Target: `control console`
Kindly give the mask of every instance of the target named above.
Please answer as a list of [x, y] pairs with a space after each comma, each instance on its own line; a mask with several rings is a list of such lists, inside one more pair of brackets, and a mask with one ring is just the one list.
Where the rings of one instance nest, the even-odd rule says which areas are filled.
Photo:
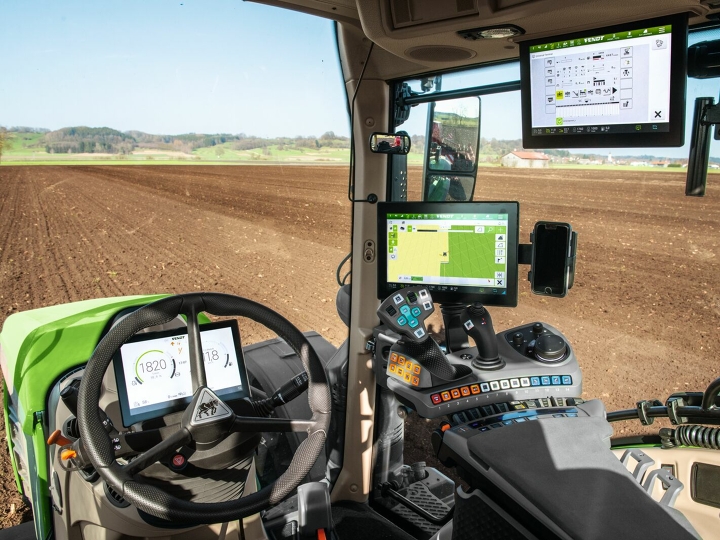
[[[475, 304], [464, 310], [462, 318], [464, 329], [475, 342], [476, 346], [446, 354], [428, 333], [423, 322], [433, 310], [424, 308], [433, 302], [430, 294], [424, 287], [408, 287], [386, 299], [377, 311], [384, 324], [374, 329], [375, 347], [374, 368], [378, 383], [394, 392], [400, 401], [416, 410], [421, 417], [434, 418], [472, 409], [483, 410], [489, 406], [511, 402], [531, 402], [535, 400], [566, 400], [582, 395], [582, 375], [571, 346], [558, 330], [549, 325], [538, 322], [525, 325], [495, 334], [490, 316], [482, 305]], [[416, 327], [424, 330], [419, 337], [407, 324], [399, 324], [405, 315], [399, 310], [404, 307], [421, 309]], [[387, 308], [393, 308], [394, 314]]]

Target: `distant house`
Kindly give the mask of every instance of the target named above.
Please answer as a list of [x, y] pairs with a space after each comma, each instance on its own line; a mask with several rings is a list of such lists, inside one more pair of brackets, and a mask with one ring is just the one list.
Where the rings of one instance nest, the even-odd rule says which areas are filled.
[[514, 151], [502, 157], [501, 162], [502, 166], [506, 167], [525, 168], [545, 168], [549, 167], [550, 157], [542, 153], [538, 152], [518, 151]]

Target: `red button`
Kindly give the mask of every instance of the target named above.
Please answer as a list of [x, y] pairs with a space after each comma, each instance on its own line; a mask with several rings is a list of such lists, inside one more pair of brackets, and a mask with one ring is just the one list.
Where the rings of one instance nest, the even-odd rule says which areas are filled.
[[186, 460], [184, 456], [180, 454], [176, 454], [172, 459], [172, 463], [174, 467], [179, 468], [185, 465]]
[[442, 402], [442, 398], [440, 394], [433, 394], [431, 397], [433, 404], [438, 404]]

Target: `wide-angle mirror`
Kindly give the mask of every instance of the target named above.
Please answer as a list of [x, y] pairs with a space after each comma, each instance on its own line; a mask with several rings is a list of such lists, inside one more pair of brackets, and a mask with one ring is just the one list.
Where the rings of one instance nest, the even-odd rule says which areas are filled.
[[481, 101], [478, 96], [437, 101], [431, 104], [425, 140], [426, 146], [423, 177], [424, 179], [423, 200], [434, 201], [468, 201], [472, 200], [477, 172], [477, 160], [480, 132]]

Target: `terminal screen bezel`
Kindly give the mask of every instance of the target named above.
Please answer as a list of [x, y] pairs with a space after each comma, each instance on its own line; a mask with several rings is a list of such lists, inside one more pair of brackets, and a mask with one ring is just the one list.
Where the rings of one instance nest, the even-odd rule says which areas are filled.
[[[527, 149], [587, 148], [663, 147], [679, 147], [684, 145], [685, 131], [687, 72], [687, 52], [688, 18], [686, 13], [671, 16], [651, 19], [557, 36], [550, 36], [545, 38], [520, 42], [521, 96], [523, 147]], [[672, 24], [669, 123], [669, 131], [653, 132], [651, 125], [643, 125], [641, 131], [626, 133], [557, 133], [549, 135], [534, 135], [532, 123], [532, 98], [530, 74], [530, 50], [531, 46], [587, 38], [602, 34], [627, 32], [645, 27], [658, 27]]]
[[[426, 285], [435, 302], [444, 303], [458, 302], [463, 303], [480, 302], [489, 306], [516, 307], [518, 297], [519, 202], [496, 202], [378, 202], [377, 219], [377, 277], [377, 294], [379, 299], [384, 299], [400, 288], [417, 285]], [[458, 291], [442, 290], [441, 286], [421, 282], [413, 283], [388, 283], [388, 239], [387, 228], [388, 214], [508, 214], [506, 286], [506, 294], [476, 292], [477, 287], [458, 287]]]
[[[188, 403], [192, 400], [192, 396], [170, 402], [164, 402], [164, 406], [160, 406], [150, 411], [138, 413], [133, 413], [129, 405], [127, 387], [122, 362], [121, 348], [113, 355], [113, 365], [123, 425], [129, 427], [138, 422], [159, 418], [168, 414], [184, 410]], [[212, 323], [200, 324], [201, 342], [203, 333], [216, 329], [227, 328], [231, 330], [235, 350], [242, 389], [231, 393], [222, 393], [218, 394], [224, 401], [228, 402], [249, 397], [250, 393], [247, 373], [242, 350], [237, 320], [227, 320]], [[187, 336], [187, 328], [177, 328], [175, 329], [137, 334], [124, 343], [131, 343], [183, 335]]]

